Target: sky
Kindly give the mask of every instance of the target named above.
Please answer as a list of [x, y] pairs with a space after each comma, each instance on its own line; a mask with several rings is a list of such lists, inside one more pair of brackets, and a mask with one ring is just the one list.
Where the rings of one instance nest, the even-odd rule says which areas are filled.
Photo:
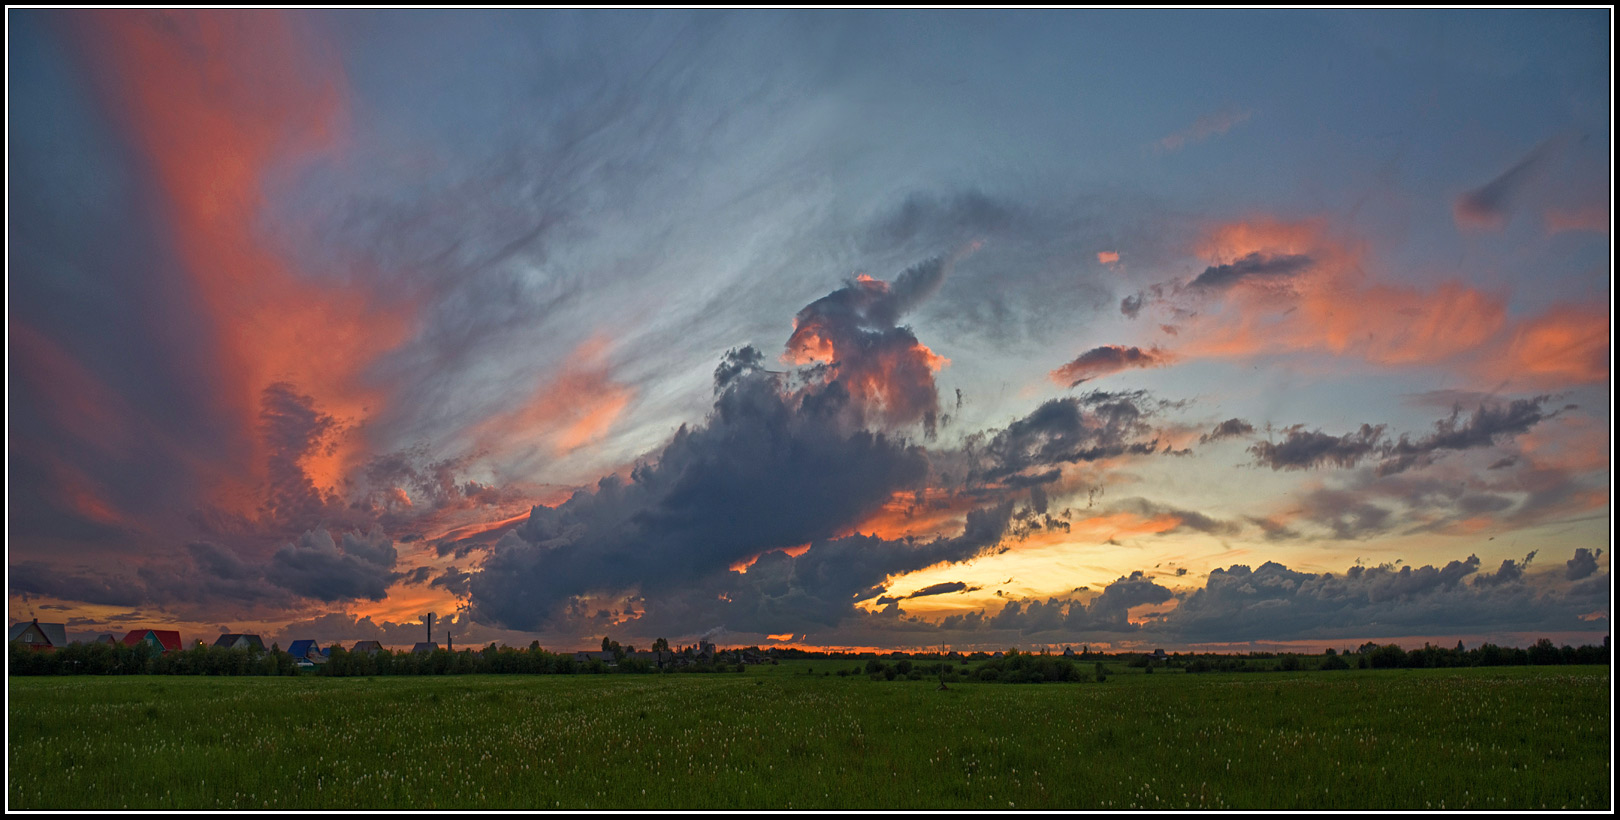
[[911, 649], [1071, 646], [1192, 650], [1604, 640], [1611, 619], [1611, 10], [1497, 11], [7, 11], [7, 586], [9, 619], [66, 622], [70, 637], [161, 627], [210, 642], [221, 632], [406, 645], [426, 637], [423, 615], [437, 613], [435, 639], [573, 649], [614, 641]]

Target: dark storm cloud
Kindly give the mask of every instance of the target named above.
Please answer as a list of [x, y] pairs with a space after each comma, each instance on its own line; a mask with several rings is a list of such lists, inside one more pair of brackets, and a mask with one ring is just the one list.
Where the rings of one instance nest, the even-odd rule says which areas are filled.
[[422, 585], [428, 583], [432, 575], [433, 568], [428, 566], [420, 566], [402, 574], [399, 583], [413, 585]]
[[729, 356], [721, 371], [737, 371], [724, 381], [707, 422], [697, 427], [682, 427], [652, 462], [636, 467], [627, 483], [613, 475], [555, 507], [535, 506], [527, 524], [500, 540], [470, 583], [472, 606], [483, 621], [529, 629], [545, 621], [571, 596], [639, 587], [648, 595], [700, 579], [764, 551], [824, 540], [880, 507], [897, 490], [918, 488], [928, 470], [922, 449], [855, 424], [851, 396], [838, 379], [785, 393], [780, 376], [747, 366], [758, 358], [748, 349]]
[[8, 576], [8, 589], [23, 596], [38, 595], [88, 603], [116, 606], [136, 606], [144, 600], [144, 590], [140, 584], [125, 577], [121, 573], [90, 569], [85, 567], [63, 568], [36, 562], [22, 562], [9, 565]]
[[264, 573], [271, 582], [299, 595], [327, 602], [358, 599], [381, 600], [387, 596], [387, 588], [401, 576], [393, 570], [397, 556], [391, 541], [378, 528], [366, 533], [344, 532], [336, 540], [323, 528], [306, 533], [294, 542], [283, 545], [272, 557]]
[[1584, 579], [1594, 574], [1597, 570], [1597, 556], [1602, 550], [1595, 551], [1585, 548], [1577, 548], [1574, 555], [1566, 564], [1565, 578], [1572, 581]]
[[264, 513], [270, 518], [292, 528], [312, 526], [320, 521], [334, 500], [324, 496], [299, 464], [302, 459], [321, 450], [337, 426], [336, 420], [317, 409], [312, 397], [300, 393], [292, 384], [277, 382], [266, 387], [262, 393], [259, 418], [261, 436], [267, 448], [268, 485], [264, 502]]
[[1134, 346], [1128, 347], [1113, 345], [1105, 345], [1088, 350], [1064, 365], [1052, 371], [1051, 376], [1058, 383], [1073, 387], [1089, 380], [1128, 369], [1161, 367], [1172, 362], [1172, 356], [1155, 348], [1146, 351]]
[[1242, 419], [1232, 418], [1218, 424], [1208, 434], [1200, 435], [1200, 443], [1207, 443], [1225, 438], [1246, 436], [1254, 432], [1255, 427]]
[[1209, 266], [1189, 284], [1189, 288], [1194, 290], [1211, 291], [1225, 290], [1241, 282], [1252, 281], [1271, 281], [1285, 279], [1308, 269], [1314, 262], [1309, 256], [1300, 254], [1273, 255], [1267, 256], [1255, 251], [1229, 264]]
[[471, 573], [461, 570], [456, 567], [452, 566], [431, 581], [430, 586], [441, 588], [458, 597], [466, 597]]

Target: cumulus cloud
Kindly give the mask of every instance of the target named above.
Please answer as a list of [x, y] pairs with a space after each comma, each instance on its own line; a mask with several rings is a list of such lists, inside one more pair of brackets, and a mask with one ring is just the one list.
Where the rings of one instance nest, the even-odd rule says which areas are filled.
[[947, 274], [946, 260], [934, 259], [909, 268], [891, 283], [863, 276], [802, 308], [794, 318], [794, 330], [787, 342], [785, 359], [798, 365], [821, 364], [854, 400], [852, 406], [862, 412], [862, 420], [894, 426], [923, 422], [931, 425], [939, 410], [934, 374], [947, 362], [920, 343], [910, 330], [897, 324], [900, 318], [937, 290]]
[[1601, 549], [1596, 551], [1585, 548], [1577, 548], [1574, 555], [1566, 564], [1565, 578], [1572, 581], [1584, 579], [1594, 574], [1597, 570], [1597, 555], [1601, 553]]
[[[1504, 561], [1505, 571], [1480, 575], [1481, 559], [1472, 555], [1440, 566], [1354, 566], [1341, 573], [1305, 573], [1272, 561], [1255, 568], [1239, 564], [1213, 570], [1200, 587], [1173, 593], [1137, 572], [1114, 583], [1088, 605], [1073, 599], [1010, 601], [999, 613], [977, 612], [953, 615], [926, 625], [940, 636], [988, 642], [997, 634], [1037, 635], [1060, 641], [1111, 635], [1189, 643], [1417, 636], [1510, 630], [1591, 631], [1594, 626], [1581, 618], [1594, 610], [1607, 608], [1607, 582], [1560, 586], [1524, 572], [1529, 561]], [[1174, 596], [1174, 606], [1134, 624], [1125, 616], [1136, 605], [1169, 603]]]
[[1172, 362], [1173, 358], [1167, 353], [1156, 348], [1145, 351], [1135, 346], [1104, 345], [1088, 350], [1070, 362], [1052, 371], [1050, 376], [1057, 384], [1073, 387], [1086, 381], [1128, 369], [1161, 367]]
[[[887, 412], [903, 404], [913, 411], [936, 401], [859, 395], [846, 386], [846, 378], [867, 379], [874, 372], [868, 355], [896, 340], [912, 339], [885, 322], [925, 294], [939, 269], [924, 267], [909, 272], [892, 290], [853, 285], [801, 316], [800, 331], [814, 326], [816, 339], [833, 340], [832, 363], [851, 366], [818, 372], [806, 385], [793, 390], [784, 375], [759, 369], [763, 356], [749, 347], [729, 354], [716, 371], [717, 397], [708, 419], [698, 427], [682, 427], [659, 453], [633, 470], [627, 482], [613, 475], [555, 507], [535, 506], [526, 524], [499, 540], [469, 585], [472, 606], [480, 619], [514, 628], [532, 629], [555, 615], [571, 597], [638, 588], [647, 596], [715, 574], [763, 552], [828, 539], [876, 510], [898, 490], [920, 488], [929, 467], [922, 449], [902, 439], [866, 430], [868, 401], [880, 401]], [[932, 375], [923, 382], [893, 382], [896, 389], [933, 389]], [[793, 344], [812, 345], [796, 330]], [[914, 348], [908, 341], [897, 348], [902, 356]], [[884, 325], [869, 333], [861, 327]]]

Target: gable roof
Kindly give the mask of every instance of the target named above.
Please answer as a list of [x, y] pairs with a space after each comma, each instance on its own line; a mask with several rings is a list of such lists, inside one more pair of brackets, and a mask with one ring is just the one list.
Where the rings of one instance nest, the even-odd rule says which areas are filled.
[[438, 650], [438, 644], [431, 642], [417, 642], [412, 649], [412, 653], [430, 653]]
[[128, 646], [132, 646], [150, 637], [163, 651], [179, 651], [182, 647], [178, 631], [172, 630], [155, 630], [138, 628], [132, 630], [123, 638], [122, 643]]
[[373, 653], [382, 650], [381, 642], [372, 640], [374, 641], [358, 641], [350, 651], [352, 653], [361, 653], [366, 652]]
[[290, 655], [296, 658], [304, 658], [308, 657], [312, 654], [319, 654], [319, 647], [315, 640], [307, 639], [294, 641], [287, 650]]
[[36, 620], [13, 625], [9, 631], [8, 641], [15, 640], [32, 626], [37, 625], [40, 633], [46, 640], [51, 647], [61, 647], [67, 644], [65, 625], [56, 623], [42, 623]]
[[229, 648], [236, 646], [239, 642], [250, 648], [255, 648], [262, 651], [265, 647], [260, 636], [256, 634], [238, 633], [225, 633], [220, 636], [212, 646], [216, 647]]

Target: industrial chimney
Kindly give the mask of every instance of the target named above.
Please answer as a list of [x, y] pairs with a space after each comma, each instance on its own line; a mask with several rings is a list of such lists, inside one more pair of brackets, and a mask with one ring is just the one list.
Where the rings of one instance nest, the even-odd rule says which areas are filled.
[[427, 613], [424, 620], [427, 628], [427, 642], [432, 644], [432, 633], [435, 617], [434, 613]]

